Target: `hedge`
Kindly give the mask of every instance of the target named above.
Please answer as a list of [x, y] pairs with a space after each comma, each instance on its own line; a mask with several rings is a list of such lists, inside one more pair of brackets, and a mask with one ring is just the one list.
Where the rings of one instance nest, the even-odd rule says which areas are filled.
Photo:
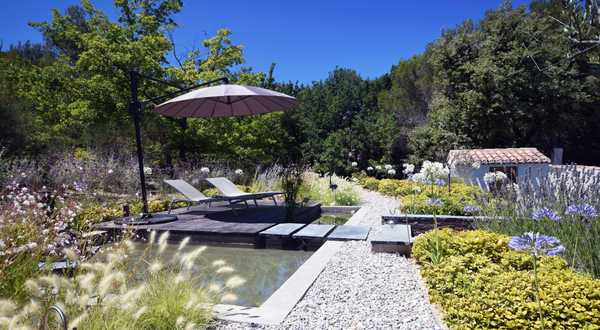
[[[533, 258], [527, 254], [510, 250], [507, 245], [510, 237], [484, 231], [458, 231], [443, 229], [420, 235], [415, 241], [413, 248], [413, 256], [422, 267], [421, 272], [427, 283], [431, 300], [441, 306], [445, 322], [453, 329], [542, 329], [535, 300], [533, 282]], [[587, 275], [569, 269], [562, 257], [540, 257], [538, 271], [540, 283], [540, 293], [545, 329], [600, 329], [600, 280], [596, 280]], [[429, 249], [437, 234], [443, 253], [442, 261], [437, 264], [431, 263]]]
[[[478, 201], [485, 196], [486, 193], [476, 186], [466, 184], [462, 182], [452, 182], [450, 193], [447, 186], [433, 186], [433, 193], [431, 186], [418, 183], [408, 180], [386, 179], [378, 179], [362, 175], [354, 176], [362, 186], [367, 189], [376, 191], [389, 196], [400, 198], [401, 202], [401, 211], [405, 213], [418, 214], [433, 214], [433, 213], [449, 215], [471, 215], [464, 212], [465, 206], [471, 206], [478, 205]], [[435, 207], [428, 205], [427, 200], [434, 194], [442, 200], [443, 204], [441, 207]]]

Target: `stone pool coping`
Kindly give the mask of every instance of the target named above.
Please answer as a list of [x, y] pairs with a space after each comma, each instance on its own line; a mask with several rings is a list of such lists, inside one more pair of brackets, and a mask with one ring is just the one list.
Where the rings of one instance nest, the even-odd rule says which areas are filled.
[[[213, 310], [217, 319], [230, 321], [271, 325], [276, 325], [281, 323], [304, 296], [305, 294], [324, 269], [331, 258], [337, 253], [344, 243], [343, 241], [327, 241], [317, 250], [313, 254], [308, 260], [304, 262], [290, 278], [285, 282], [262, 304], [258, 307], [249, 307], [236, 305], [222, 304], [215, 305]], [[368, 210], [365, 206], [358, 209], [346, 223], [351, 225], [355, 223], [358, 224], [358, 220], [363, 217]]]

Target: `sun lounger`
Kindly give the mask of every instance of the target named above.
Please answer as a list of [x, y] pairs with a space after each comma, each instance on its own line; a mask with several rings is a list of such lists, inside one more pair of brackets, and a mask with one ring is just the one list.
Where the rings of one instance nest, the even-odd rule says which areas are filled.
[[223, 198], [208, 197], [191, 185], [183, 180], [178, 179], [176, 180], [165, 180], [163, 181], [172, 187], [186, 198], [177, 198], [172, 200], [169, 205], [168, 213], [170, 213], [173, 205], [178, 202], [184, 202], [188, 203], [188, 208], [194, 204], [199, 204], [206, 203], [209, 207], [212, 202], [223, 200]]
[[247, 205], [247, 200], [253, 200], [256, 206], [258, 206], [257, 200], [267, 198], [271, 198], [277, 206], [277, 202], [274, 196], [284, 194], [281, 192], [265, 192], [249, 193], [243, 192], [232, 182], [226, 178], [222, 177], [217, 177], [215, 178], [210, 178], [204, 179], [207, 181], [219, 190], [223, 197], [227, 198], [231, 203], [236, 202], [243, 202]]

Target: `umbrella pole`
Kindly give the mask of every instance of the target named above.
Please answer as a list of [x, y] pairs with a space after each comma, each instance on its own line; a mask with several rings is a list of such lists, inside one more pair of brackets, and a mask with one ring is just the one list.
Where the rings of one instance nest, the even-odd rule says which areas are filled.
[[143, 148], [141, 138], [141, 129], [142, 111], [138, 96], [138, 76], [136, 72], [130, 70], [130, 81], [131, 101], [129, 105], [129, 111], [133, 117], [135, 129], [135, 133], [137, 156], [138, 160], [141, 191], [143, 205], [142, 212], [142, 216], [146, 216], [149, 214], [147, 196], [145, 175], [144, 171]]
[[[143, 147], [141, 137], [141, 122], [143, 118], [143, 113], [142, 108], [143, 104], [151, 103], [189, 90], [221, 81], [228, 84], [228, 79], [224, 77], [186, 88], [181, 88], [171, 83], [165, 82], [159, 79], [143, 75], [136, 71], [130, 69], [129, 73], [131, 100], [128, 109], [134, 120], [136, 147], [138, 161], [142, 202], [143, 202], [142, 213], [138, 218], [126, 218], [114, 220], [118, 224], [129, 224], [133, 225], [159, 223], [177, 220], [177, 216], [172, 214], [150, 214], [148, 206], [146, 183], [144, 170]], [[139, 78], [147, 79], [167, 85], [178, 88], [179, 91], [156, 97], [146, 101], [142, 104], [139, 100], [138, 91]]]

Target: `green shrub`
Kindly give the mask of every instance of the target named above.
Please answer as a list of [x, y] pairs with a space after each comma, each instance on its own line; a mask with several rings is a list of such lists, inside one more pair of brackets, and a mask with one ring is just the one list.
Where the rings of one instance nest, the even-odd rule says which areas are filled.
[[[460, 329], [486, 329], [493, 328], [516, 329], [536, 329], [541, 328], [532, 282], [533, 258], [528, 254], [511, 250], [507, 246], [510, 237], [503, 235], [479, 230], [473, 231], [458, 231], [443, 229], [420, 235], [415, 241], [413, 248], [413, 257], [422, 265], [421, 272], [428, 285], [432, 302], [439, 304], [443, 308], [444, 319], [451, 328]], [[540, 298], [544, 317], [544, 325], [546, 329], [600, 329], [600, 281], [567, 268], [566, 263], [562, 258], [544, 256], [539, 259]], [[445, 256], [439, 264], [432, 264], [429, 248], [436, 235], [444, 247]]]
[[359, 195], [355, 188], [355, 184], [344, 179], [334, 175], [332, 178], [332, 182], [338, 186], [334, 193], [329, 187], [329, 178], [321, 178], [315, 175], [306, 175], [305, 180], [300, 188], [299, 195], [300, 199], [305, 199], [305, 198], [322, 203], [324, 205], [338, 205], [347, 206], [358, 205], [360, 201]]
[[[401, 198], [401, 209], [403, 213], [422, 214], [431, 214], [460, 215], [467, 215], [464, 210], [465, 206], [472, 205], [478, 205], [480, 199], [486, 194], [478, 187], [460, 182], [452, 181], [450, 193], [447, 186], [432, 186], [414, 182], [409, 180], [383, 179], [380, 180], [372, 177], [361, 177], [356, 180], [366, 189], [377, 191], [385, 195]], [[435, 207], [428, 205], [427, 200], [434, 194], [443, 201], [443, 207]]]
[[383, 194], [390, 196], [397, 196], [396, 193], [396, 189], [398, 188], [399, 182], [402, 180], [388, 179], [381, 179], [383, 180], [379, 180], [377, 191]]
[[[478, 187], [461, 183], [452, 184], [450, 192], [446, 186], [439, 187], [434, 185], [432, 192], [432, 186], [421, 186], [421, 192], [415, 195], [411, 194], [401, 196], [401, 205], [403, 212], [418, 214], [433, 214], [458, 215], [467, 215], [464, 210], [465, 206], [472, 205], [477, 205], [479, 200], [484, 193]], [[427, 201], [433, 194], [443, 201], [443, 205], [435, 207], [428, 204]]]
[[368, 177], [361, 181], [359, 181], [364, 188], [371, 190], [377, 191], [378, 189], [379, 184], [379, 180], [375, 178], [369, 177]]

